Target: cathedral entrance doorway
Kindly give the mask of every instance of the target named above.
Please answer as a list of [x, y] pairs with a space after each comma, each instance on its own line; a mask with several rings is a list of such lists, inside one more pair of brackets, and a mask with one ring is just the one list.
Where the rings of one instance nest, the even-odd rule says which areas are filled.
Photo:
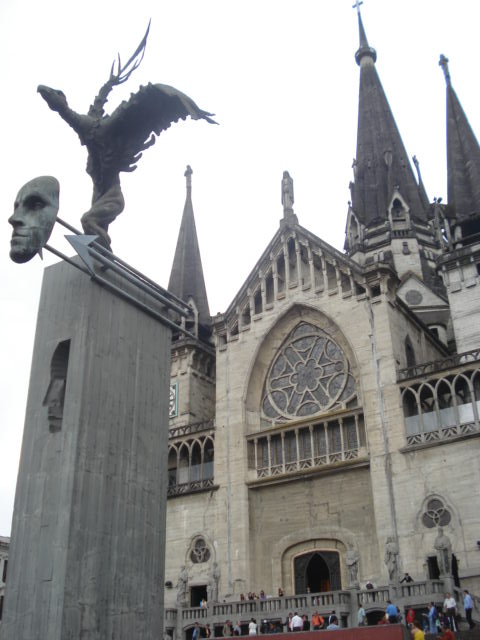
[[339, 554], [335, 551], [314, 551], [297, 556], [294, 560], [295, 594], [301, 594], [306, 593], [307, 589], [312, 593], [316, 593], [337, 590], [341, 589], [340, 568]]

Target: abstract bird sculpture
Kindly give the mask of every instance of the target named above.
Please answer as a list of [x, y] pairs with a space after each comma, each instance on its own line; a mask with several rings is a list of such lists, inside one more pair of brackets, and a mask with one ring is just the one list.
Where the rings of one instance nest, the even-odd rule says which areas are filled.
[[98, 235], [101, 243], [109, 250], [111, 241], [107, 231], [110, 223], [123, 211], [125, 203], [120, 186], [120, 172], [130, 172], [136, 169], [136, 165], [145, 150], [154, 144], [157, 136], [174, 122], [189, 116], [194, 120], [203, 119], [212, 124], [216, 124], [209, 113], [202, 110], [187, 96], [171, 86], [150, 83], [140, 88], [128, 101], [124, 101], [109, 115], [105, 113], [104, 107], [112, 88], [125, 82], [142, 61], [150, 25], [135, 52], [123, 67], [118, 55], [116, 71], [113, 62], [108, 81], [103, 85], [86, 115], [76, 113], [68, 105], [66, 97], [62, 91], [39, 85], [37, 90], [52, 110], [57, 112], [75, 131], [88, 152], [88, 157], [86, 170], [93, 182], [92, 207], [82, 217], [81, 221], [85, 233]]

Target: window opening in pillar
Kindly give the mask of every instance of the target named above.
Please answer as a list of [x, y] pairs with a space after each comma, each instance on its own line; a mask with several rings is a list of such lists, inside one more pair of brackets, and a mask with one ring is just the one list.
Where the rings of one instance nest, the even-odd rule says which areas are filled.
[[43, 403], [47, 408], [48, 423], [50, 432], [55, 433], [61, 430], [63, 419], [68, 367], [70, 347], [70, 340], [65, 340], [58, 344], [53, 354], [50, 366], [50, 381]]

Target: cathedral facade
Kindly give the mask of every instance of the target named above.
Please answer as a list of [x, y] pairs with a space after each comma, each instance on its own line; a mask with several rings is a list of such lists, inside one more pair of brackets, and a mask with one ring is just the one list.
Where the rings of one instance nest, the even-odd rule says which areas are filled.
[[[359, 13], [360, 45], [355, 57], [360, 70], [357, 148], [343, 253], [300, 225], [294, 210], [293, 181], [285, 171], [282, 182], [283, 216], [277, 231], [224, 314], [210, 316], [194, 220], [190, 168], [186, 171], [187, 195], [168, 291], [191, 303], [196, 317], [184, 327], [194, 335], [174, 334], [171, 365], [165, 608], [167, 633], [184, 638], [196, 621], [218, 625], [227, 619], [248, 622], [252, 614], [271, 620], [294, 608], [330, 610], [335, 607], [345, 624], [351, 624], [359, 601], [367, 605], [367, 613], [382, 610], [388, 597], [405, 606], [443, 600], [443, 592], [462, 588], [480, 594], [480, 347], [480, 149], [452, 85], [446, 58], [441, 58], [447, 93], [448, 202], [429, 202], [416, 161], [414, 173], [375, 67], [376, 51], [369, 45]], [[407, 571], [415, 582], [400, 582]], [[248, 593], [264, 594], [249, 602]]]

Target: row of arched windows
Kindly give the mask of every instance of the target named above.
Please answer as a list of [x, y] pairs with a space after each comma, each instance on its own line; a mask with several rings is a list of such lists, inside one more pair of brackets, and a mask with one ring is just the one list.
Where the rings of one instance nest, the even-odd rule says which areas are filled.
[[402, 389], [402, 399], [406, 425], [407, 436], [419, 433], [426, 433], [443, 428], [474, 423], [479, 426], [480, 408], [480, 369], [475, 369], [452, 375], [447, 375], [440, 378], [414, 383]]
[[171, 444], [169, 447], [168, 464], [168, 484], [169, 488], [196, 482], [213, 479], [214, 469], [214, 440], [212, 436], [206, 436]]

